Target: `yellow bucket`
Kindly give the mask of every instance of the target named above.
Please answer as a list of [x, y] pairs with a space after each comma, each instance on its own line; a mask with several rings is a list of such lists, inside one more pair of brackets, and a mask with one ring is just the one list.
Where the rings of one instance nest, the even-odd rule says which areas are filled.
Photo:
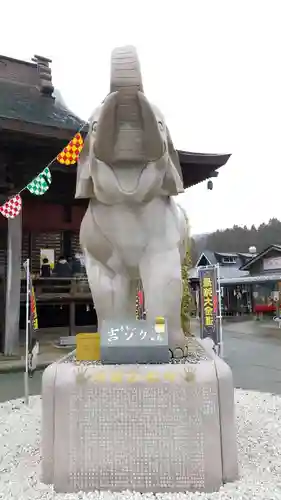
[[96, 361], [100, 360], [100, 333], [78, 333], [76, 336], [76, 357], [77, 361]]

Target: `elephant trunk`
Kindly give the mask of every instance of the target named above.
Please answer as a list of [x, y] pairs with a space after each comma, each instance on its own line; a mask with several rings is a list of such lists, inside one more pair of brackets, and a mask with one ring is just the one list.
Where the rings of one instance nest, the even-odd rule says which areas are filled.
[[115, 48], [112, 52], [111, 57], [111, 66], [110, 89], [110, 93], [121, 90], [124, 88], [143, 92], [143, 88], [140, 65], [136, 50], [133, 46], [126, 46], [124, 47]]
[[164, 144], [153, 109], [143, 93], [143, 89], [139, 62], [135, 49], [130, 46], [113, 50], [111, 61], [111, 83], [110, 88], [111, 92], [104, 103], [97, 127], [95, 146], [95, 154], [98, 159], [110, 164], [130, 162], [138, 162], [145, 163], [158, 160], [164, 153]]

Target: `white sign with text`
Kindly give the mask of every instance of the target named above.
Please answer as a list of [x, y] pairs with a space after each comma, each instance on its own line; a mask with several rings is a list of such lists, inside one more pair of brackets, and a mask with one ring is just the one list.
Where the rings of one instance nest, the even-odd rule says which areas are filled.
[[263, 268], [265, 271], [272, 270], [276, 270], [281, 269], [281, 255], [280, 257], [276, 257], [266, 258], [263, 260]]

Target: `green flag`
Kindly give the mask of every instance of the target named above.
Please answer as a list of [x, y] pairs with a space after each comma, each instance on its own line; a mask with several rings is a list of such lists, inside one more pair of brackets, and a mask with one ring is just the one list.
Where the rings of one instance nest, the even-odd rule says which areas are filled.
[[51, 183], [52, 179], [51, 173], [49, 167], [46, 167], [42, 172], [27, 185], [27, 188], [32, 194], [37, 195], [42, 195], [48, 190]]

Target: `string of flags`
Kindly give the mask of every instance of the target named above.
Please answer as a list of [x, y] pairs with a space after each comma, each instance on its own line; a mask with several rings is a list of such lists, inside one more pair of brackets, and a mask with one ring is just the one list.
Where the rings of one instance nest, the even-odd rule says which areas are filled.
[[38, 196], [44, 195], [51, 185], [52, 177], [50, 167], [55, 161], [65, 166], [73, 165], [76, 163], [83, 148], [84, 143], [83, 138], [80, 132], [85, 127], [85, 123], [67, 145], [35, 178], [15, 195], [0, 206], [0, 213], [7, 218], [15, 218], [22, 211], [22, 199], [21, 194], [24, 190], [28, 190], [32, 194]]

